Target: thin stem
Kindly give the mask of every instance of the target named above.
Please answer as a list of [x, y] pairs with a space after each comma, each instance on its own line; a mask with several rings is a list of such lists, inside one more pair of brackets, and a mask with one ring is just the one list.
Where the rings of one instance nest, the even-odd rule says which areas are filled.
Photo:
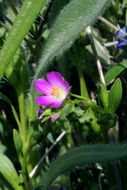
[[85, 106], [90, 107], [94, 109], [96, 109], [94, 110], [102, 113], [106, 113], [105, 112], [103, 109], [102, 107], [101, 109], [101, 107], [97, 105], [89, 99], [75, 94], [70, 93], [70, 95], [78, 99], [83, 100], [81, 101], [77, 100], [79, 101], [76, 100], [74, 103], [76, 104], [82, 102], [83, 102]]
[[33, 169], [29, 175], [29, 177], [31, 180], [36, 173], [37, 173], [42, 164], [42, 163], [47, 155], [48, 155], [57, 143], [63, 138], [66, 133], [64, 130], [57, 138], [55, 142], [52, 144], [48, 150], [43, 156], [38, 163]]
[[22, 153], [23, 151], [23, 157], [21, 162], [22, 172], [24, 182], [25, 190], [31, 190], [31, 185], [28, 179], [27, 165], [26, 160], [26, 156], [28, 144], [28, 141], [26, 135], [26, 118], [25, 113], [24, 98], [24, 94], [22, 90], [23, 89], [19, 89], [17, 92], [18, 96], [19, 108], [20, 116], [20, 120], [21, 126], [20, 124], [20, 129], [19, 129], [22, 140], [23, 146]]
[[99, 20], [100, 20], [104, 23], [112, 28], [117, 31], [121, 29], [117, 27], [109, 21], [103, 17], [101, 16], [99, 16]]
[[20, 129], [21, 124], [17, 113], [13, 105], [11, 104], [12, 113], [13, 113], [15, 119], [19, 129]]
[[16, 17], [18, 13], [18, 12], [16, 8], [15, 7], [15, 6], [12, 1], [13, 0], [7, 0], [9, 5], [10, 6], [12, 10], [15, 15]]
[[88, 26], [86, 30], [86, 32], [89, 37], [93, 51], [95, 57], [98, 70], [100, 81], [101, 83], [105, 85], [106, 83], [105, 84], [105, 79], [103, 73], [101, 64], [99, 59], [98, 56], [94, 41], [92, 34], [92, 32], [90, 26]]
[[19, 107], [20, 114], [21, 126], [21, 131], [22, 135], [21, 133], [23, 139], [27, 138], [26, 137], [26, 129], [25, 124], [26, 126], [25, 118], [25, 114], [24, 101], [24, 96], [23, 92], [21, 92], [18, 97]]
[[[87, 98], [89, 98], [89, 96], [87, 88], [86, 83], [84, 78], [82, 69], [78, 69], [78, 73], [80, 82], [80, 92], [81, 96], [83, 96]], [[77, 65], [77, 67], [78, 67], [78, 66]]]
[[102, 44], [106, 47], [110, 47], [118, 44], [118, 41], [114, 41], [113, 42], [109, 42]]
[[[99, 19], [100, 20], [112, 28], [117, 32], [119, 31], [123, 33], [123, 34], [127, 36], [127, 33], [122, 30], [118, 27], [117, 27], [114, 25], [109, 21], [103, 17], [100, 16]], [[118, 39], [127, 43], [127, 40], [120, 37], [121, 36], [116, 35], [116, 36]]]

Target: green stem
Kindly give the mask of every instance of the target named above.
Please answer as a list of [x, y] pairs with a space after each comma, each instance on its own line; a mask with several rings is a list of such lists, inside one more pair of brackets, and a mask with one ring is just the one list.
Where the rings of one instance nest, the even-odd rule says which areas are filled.
[[[105, 113], [104, 109], [94, 103], [89, 99], [81, 96], [70, 93], [70, 95], [81, 100], [82, 100], [82, 101], [84, 104], [84, 105], [92, 108], [96, 110], [94, 111], [102, 112], [100, 113]], [[80, 102], [82, 102], [78, 100], [79, 101], [75, 101], [76, 104]]]
[[22, 173], [23, 179], [25, 190], [31, 190], [31, 188], [27, 174], [26, 164], [26, 160], [25, 155], [22, 160], [21, 166], [22, 168]]
[[23, 145], [23, 150], [22, 148], [23, 155], [21, 163], [22, 170], [22, 174], [25, 188], [25, 190], [31, 190], [31, 188], [28, 178], [27, 168], [26, 157], [28, 146], [28, 142], [26, 134], [26, 122], [25, 111], [24, 98], [24, 94], [21, 88], [18, 92], [18, 98], [19, 106], [20, 118], [21, 126], [20, 124], [20, 129], [19, 129]]
[[89, 98], [89, 96], [87, 88], [86, 83], [84, 78], [82, 69], [78, 69], [78, 73], [80, 82], [80, 92], [81, 96], [88, 98]]
[[69, 149], [71, 147], [72, 149], [75, 145], [74, 140], [73, 141], [72, 133], [70, 132], [66, 134], [68, 143], [69, 147], [70, 145]]
[[20, 116], [21, 126], [21, 130], [20, 128], [22, 140], [26, 138], [26, 126], [25, 115], [24, 100], [24, 96], [23, 92], [21, 92], [18, 97], [19, 106]]

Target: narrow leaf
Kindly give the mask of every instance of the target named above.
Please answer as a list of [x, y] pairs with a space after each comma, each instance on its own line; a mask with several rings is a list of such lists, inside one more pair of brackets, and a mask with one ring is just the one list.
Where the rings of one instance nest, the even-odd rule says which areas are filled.
[[109, 94], [109, 107], [108, 108], [111, 113], [114, 113], [119, 105], [122, 97], [122, 84], [120, 79], [117, 79], [112, 86], [110, 91]]
[[0, 79], [1, 79], [13, 56], [16, 51], [21, 43], [25, 36], [28, 32], [30, 28], [40, 11], [44, 5], [46, 1], [47, 0], [37, 0], [39, 1], [31, 0], [25, 0], [21, 9], [20, 10], [18, 15], [15, 20], [14, 24], [12, 27], [11, 31], [8, 35], [5, 42], [3, 47], [2, 48], [0, 52]]
[[12, 112], [14, 116], [18, 126], [20, 127], [20, 123], [18, 115], [14, 107], [8, 97], [1, 93], [0, 94], [0, 99], [1, 99], [7, 103], [11, 106]]
[[127, 157], [127, 145], [114, 145], [110, 144], [104, 145], [100, 144], [102, 145], [88, 145], [75, 148], [69, 151], [57, 159], [52, 165], [46, 174], [43, 178], [42, 184], [40, 185], [40, 189], [43, 190], [47, 190], [50, 184], [60, 175], [68, 170], [70, 170], [77, 166], [78, 165], [82, 166], [81, 165], [100, 162], [110, 161], [122, 158]]
[[17, 173], [12, 163], [4, 154], [0, 153], [0, 173], [8, 182], [14, 189], [19, 190], [23, 190], [21, 186], [20, 185], [20, 181]]
[[20, 135], [17, 130], [14, 129], [13, 132], [13, 138], [15, 146], [17, 153], [17, 154], [20, 160], [22, 156], [22, 141]]
[[119, 64], [114, 66], [106, 73], [105, 78], [106, 84], [107, 84], [117, 77], [120, 73], [126, 69], [127, 69], [127, 61], [124, 61]]

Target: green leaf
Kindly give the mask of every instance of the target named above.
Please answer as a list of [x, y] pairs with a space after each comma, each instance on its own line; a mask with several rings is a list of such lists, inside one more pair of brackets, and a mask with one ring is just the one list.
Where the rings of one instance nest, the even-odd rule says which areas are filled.
[[17, 153], [18, 156], [21, 161], [22, 153], [22, 141], [20, 135], [16, 129], [14, 129], [13, 132], [13, 138], [15, 146]]
[[7, 147], [2, 144], [0, 144], [0, 153], [4, 153], [6, 151]]
[[12, 163], [4, 154], [0, 153], [0, 173], [8, 182], [14, 189], [15, 190], [23, 190], [23, 188], [21, 187], [19, 178], [17, 173]]
[[120, 73], [126, 69], [127, 69], [127, 61], [124, 61], [119, 64], [114, 66], [106, 73], [105, 78], [106, 84], [107, 84], [117, 77]]
[[49, 25], [51, 26], [54, 21], [56, 17], [59, 13], [62, 8], [68, 3], [68, 0], [56, 0], [52, 2], [52, 6], [50, 12], [48, 20]]
[[89, 25], [90, 25], [95, 22], [95, 21], [100, 14], [102, 14], [105, 9], [109, 4], [111, 0], [79, 0], [74, 0], [66, 5], [61, 12], [57, 17], [55, 21], [50, 34], [47, 40], [45, 45], [42, 49], [40, 58], [39, 62], [39, 66], [36, 72], [34, 80], [36, 80], [36, 79], [39, 74], [49, 61], [50, 60], [65, 48], [69, 43], [72, 44], [72, 43], [77, 36]]
[[49, 186], [58, 176], [67, 171], [72, 169], [77, 166], [80, 166], [85, 164], [96, 163], [101, 162], [110, 161], [122, 158], [127, 157], [127, 145], [117, 145], [109, 144], [105, 145], [99, 144], [101, 145], [88, 145], [75, 148], [69, 151], [57, 159], [52, 165], [48, 171], [44, 176], [41, 184], [40, 187], [41, 190], [47, 190]]
[[46, 1], [47, 0], [38, 0], [37, 2], [34, 0], [25, 0], [22, 7], [19, 12], [18, 16], [17, 16], [10, 32], [7, 37], [3, 47], [2, 48], [0, 52], [0, 79], [1, 79], [12, 58], [14, 54], [20, 45], [25, 36], [28, 32], [30, 28], [40, 11], [44, 5]]
[[119, 78], [117, 79], [116, 80], [112, 86], [110, 91], [109, 94], [109, 103], [107, 104], [109, 104], [108, 108], [109, 112], [114, 113], [119, 105], [122, 97], [122, 84], [120, 79]]
[[7, 103], [11, 106], [12, 112], [14, 116], [18, 126], [20, 127], [20, 123], [18, 115], [14, 107], [8, 97], [1, 93], [0, 94], [0, 99], [1, 99]]
[[18, 48], [18, 49], [10, 62], [10, 63], [5, 73], [10, 82], [13, 86], [18, 94], [18, 92], [19, 92], [21, 88], [26, 92], [28, 88], [28, 73], [26, 65], [26, 60], [24, 54], [24, 52], [22, 48]]
[[60, 118], [62, 118], [62, 119], [69, 115], [70, 112], [71, 114], [74, 110], [74, 104], [68, 104], [64, 106], [61, 112]]

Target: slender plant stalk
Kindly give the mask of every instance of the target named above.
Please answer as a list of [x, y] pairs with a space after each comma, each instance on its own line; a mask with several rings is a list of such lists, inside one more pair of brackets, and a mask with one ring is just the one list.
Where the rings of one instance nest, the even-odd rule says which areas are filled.
[[27, 166], [26, 159], [26, 155], [28, 147], [28, 142], [26, 134], [26, 120], [25, 111], [24, 98], [24, 94], [22, 88], [20, 90], [19, 88], [17, 92], [18, 96], [19, 107], [20, 117], [20, 123], [21, 123], [19, 131], [20, 133], [23, 145], [22, 151], [23, 155], [21, 163], [22, 173], [23, 178], [24, 182], [25, 190], [31, 190], [31, 184], [29, 182], [28, 177]]
[[43, 156], [38, 163], [33, 169], [29, 175], [29, 178], [32, 179], [36, 174], [40, 168], [42, 164], [42, 163], [46, 157], [52, 150], [55, 146], [55, 145], [59, 143], [59, 141], [63, 138], [66, 133], [64, 130], [57, 138], [56, 140], [51, 146], [48, 150]]
[[20, 114], [21, 128], [21, 134], [22, 140], [26, 139], [26, 126], [25, 115], [24, 100], [24, 95], [22, 91], [21, 94], [20, 92], [18, 97], [19, 107]]
[[89, 98], [89, 96], [86, 83], [84, 76], [82, 62], [80, 58], [80, 53], [78, 49], [76, 47], [75, 56], [74, 57], [72, 56], [73, 57], [72, 60], [75, 64], [77, 69], [79, 79], [80, 83], [80, 95], [83, 97]]
[[99, 20], [100, 20], [104, 23], [112, 28], [117, 31], [121, 29], [117, 27], [109, 21], [103, 17], [101, 16], [99, 16]]
[[86, 82], [84, 78], [83, 71], [82, 69], [78, 69], [78, 73], [80, 82], [80, 92], [81, 96], [88, 98], [89, 98], [88, 90], [87, 89]]
[[110, 47], [118, 44], [118, 41], [114, 41], [113, 42], [109, 42], [102, 44], [106, 47]]
[[[122, 32], [123, 34], [127, 36], [127, 33], [122, 30], [118, 27], [117, 27], [109, 21], [103, 17], [100, 16], [99, 19], [100, 20], [107, 25], [113, 29], [117, 32], [118, 31]], [[118, 39], [127, 43], [127, 40], [120, 37], [121, 36], [116, 35], [117, 39]]]
[[99, 59], [98, 56], [95, 45], [91, 30], [90, 26], [89, 25], [86, 29], [86, 32], [89, 37], [93, 51], [95, 57], [98, 70], [100, 81], [101, 83], [105, 85], [106, 83], [105, 84], [105, 79], [103, 73], [101, 64]]

